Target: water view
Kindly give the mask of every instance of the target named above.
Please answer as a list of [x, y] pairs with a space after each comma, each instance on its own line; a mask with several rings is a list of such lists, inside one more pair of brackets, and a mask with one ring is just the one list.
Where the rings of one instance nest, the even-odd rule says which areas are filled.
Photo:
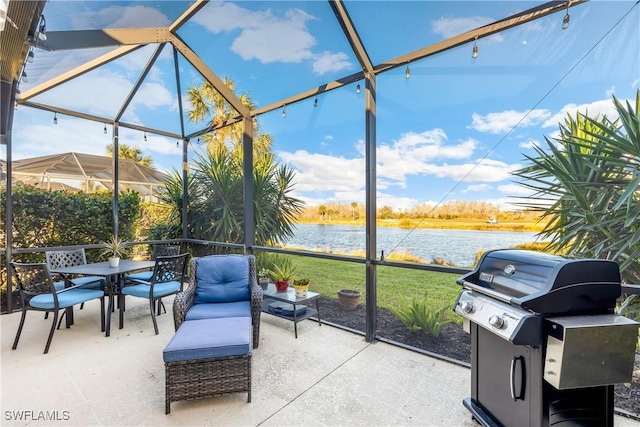
[[[378, 227], [378, 257], [383, 250], [386, 257], [391, 252], [403, 251], [410, 253], [428, 262], [439, 258], [451, 264], [462, 267], [472, 267], [477, 251], [508, 248], [515, 245], [537, 241], [535, 233], [531, 232], [484, 231], [468, 230], [436, 229], [417, 229], [413, 230], [395, 227]], [[303, 249], [337, 253], [349, 253], [353, 251], [364, 251], [365, 245], [365, 230], [362, 226], [313, 224], [297, 224], [294, 237], [287, 242], [287, 246]]]

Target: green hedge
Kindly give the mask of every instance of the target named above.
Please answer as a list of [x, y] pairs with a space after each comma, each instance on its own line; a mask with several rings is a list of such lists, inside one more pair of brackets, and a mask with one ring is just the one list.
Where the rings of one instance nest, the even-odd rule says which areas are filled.
[[[108, 191], [89, 193], [43, 190], [31, 186], [17, 185], [13, 187], [11, 204], [13, 213], [12, 230], [14, 248], [50, 247], [72, 245], [93, 244], [108, 240], [112, 234], [113, 227], [112, 212], [112, 193]], [[119, 193], [119, 211], [118, 216], [120, 237], [126, 240], [134, 240], [136, 223], [139, 215], [141, 201], [138, 192], [127, 191]], [[6, 215], [4, 211], [6, 200], [6, 188], [0, 191], [0, 202], [3, 210], [1, 234], [4, 246], [6, 243], [5, 228]], [[38, 261], [43, 259], [42, 254], [25, 254], [18, 257], [21, 261]], [[100, 253], [88, 254], [88, 258], [98, 257]]]

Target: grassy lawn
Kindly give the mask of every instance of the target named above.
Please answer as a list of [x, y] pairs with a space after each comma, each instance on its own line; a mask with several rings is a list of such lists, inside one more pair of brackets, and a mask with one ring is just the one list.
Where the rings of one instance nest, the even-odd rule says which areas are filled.
[[[378, 306], [389, 309], [395, 309], [399, 308], [415, 299], [422, 301], [426, 296], [429, 307], [435, 311], [445, 306], [452, 307], [461, 287], [455, 283], [459, 275], [453, 274], [414, 270], [390, 267], [378, 267], [377, 283], [378, 301]], [[361, 264], [297, 256], [290, 256], [299, 276], [304, 276], [310, 278], [310, 290], [319, 293], [328, 298], [337, 299], [337, 290], [346, 289], [360, 290], [364, 296], [365, 290], [365, 266]], [[461, 323], [461, 318], [451, 310], [450, 319]]]

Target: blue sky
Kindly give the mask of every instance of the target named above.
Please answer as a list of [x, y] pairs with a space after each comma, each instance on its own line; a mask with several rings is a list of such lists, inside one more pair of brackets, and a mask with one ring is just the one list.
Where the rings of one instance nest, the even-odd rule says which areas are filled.
[[[561, 30], [563, 11], [477, 41], [479, 58], [471, 59], [473, 42], [409, 64], [410, 78], [405, 78], [405, 66], [377, 76], [378, 206], [389, 205], [400, 211], [420, 204], [460, 200], [488, 201], [507, 209], [523, 192], [509, 174], [524, 164], [524, 155], [533, 155], [532, 147], [557, 133], [559, 122], [576, 111], [613, 115], [611, 97], [634, 99], [640, 83], [640, 8], [631, 1], [592, 1], [570, 8], [571, 22], [568, 30]], [[247, 92], [260, 107], [359, 71], [359, 66], [326, 1], [210, 2], [177, 33], [217, 75], [234, 78], [238, 93]], [[277, 156], [296, 170], [296, 195], [311, 204], [364, 202], [364, 91], [358, 95], [355, 83], [319, 96], [316, 108], [313, 98], [286, 106], [286, 118], [281, 109], [259, 116], [260, 129], [272, 135]], [[58, 115], [58, 125], [53, 125], [53, 114], [21, 106], [14, 112], [13, 159], [73, 151], [102, 155], [111, 139], [111, 122], [156, 46], [149, 45], [38, 96], [32, 100], [106, 118], [108, 134], [103, 133], [104, 124]], [[534, 6], [542, 2], [491, 1], [345, 1], [346, 6], [374, 65]], [[192, 2], [148, 1], [50, 1], [45, 9], [48, 31], [170, 25]], [[177, 94], [170, 48], [165, 49], [121, 120], [178, 133]], [[36, 52], [36, 60], [25, 68], [30, 81], [20, 83], [22, 92], [111, 50], [107, 48], [80, 51]], [[141, 148], [161, 171], [180, 167], [181, 153], [175, 139], [149, 134], [145, 142], [140, 132], [121, 129], [120, 143]], [[200, 83], [203, 79], [187, 61], [180, 59], [181, 87]], [[202, 128], [202, 124], [187, 124], [186, 133]], [[194, 141], [190, 149], [190, 157], [200, 149]]]

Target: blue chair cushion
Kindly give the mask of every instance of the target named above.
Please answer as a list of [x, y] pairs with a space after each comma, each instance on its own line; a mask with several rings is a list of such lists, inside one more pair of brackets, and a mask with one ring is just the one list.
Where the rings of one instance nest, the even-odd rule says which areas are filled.
[[143, 271], [145, 272], [140, 272], [132, 274], [126, 276], [128, 280], [129, 279], [137, 280], [150, 281], [152, 277], [153, 273], [153, 271]]
[[235, 301], [237, 302], [221, 303], [195, 304], [186, 312], [185, 321], [205, 319], [232, 317], [251, 317], [251, 305], [250, 301]]
[[217, 256], [213, 256], [201, 257], [196, 260], [196, 284], [194, 304], [230, 302], [249, 300], [250, 296], [249, 271], [249, 261], [248, 257], [240, 255], [229, 255]]
[[74, 285], [85, 287], [92, 287], [99, 288], [100, 286], [105, 284], [105, 280], [103, 277], [95, 276], [85, 276], [81, 277], [75, 278], [71, 280]]
[[[154, 284], [153, 293], [153, 297], [156, 298], [175, 293], [180, 289], [180, 283], [176, 281], [173, 281]], [[138, 285], [126, 286], [120, 292], [125, 295], [129, 295], [142, 298], [149, 298], [150, 294], [150, 284], [136, 284]]]
[[[66, 308], [94, 299], [100, 298], [104, 296], [104, 292], [100, 290], [78, 289], [72, 289], [68, 291], [58, 293], [58, 300], [59, 308]], [[33, 307], [43, 309], [54, 309], [54, 301], [52, 293], [42, 294], [33, 297], [28, 303]]]
[[229, 356], [250, 354], [252, 338], [251, 317], [233, 317], [235, 318], [191, 320], [183, 322], [163, 351], [163, 359], [165, 363], [171, 362], [204, 359]]
[[[105, 283], [105, 279], [103, 277], [95, 276], [85, 276], [77, 278], [71, 280], [74, 286], [80, 286], [88, 288], [99, 289]], [[58, 291], [65, 288], [65, 280], [54, 282], [54, 286]]]

